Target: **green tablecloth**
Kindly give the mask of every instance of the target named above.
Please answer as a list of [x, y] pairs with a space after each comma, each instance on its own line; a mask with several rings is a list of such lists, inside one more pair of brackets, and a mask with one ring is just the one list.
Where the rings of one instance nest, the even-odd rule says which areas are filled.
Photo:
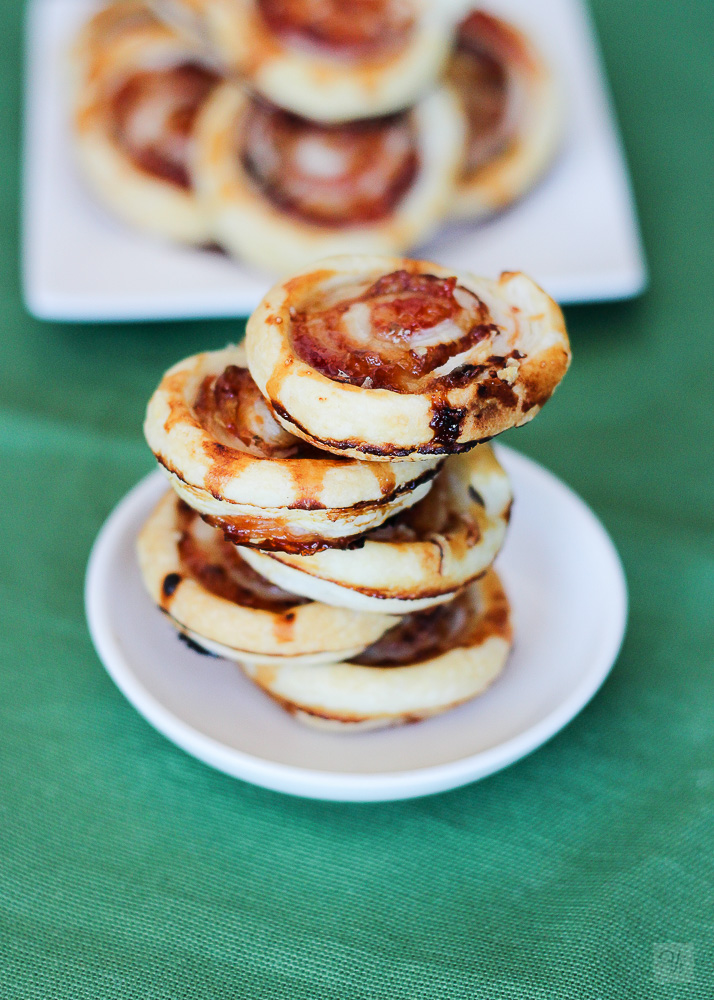
[[508, 436], [510, 443], [540, 459], [573, 485], [603, 519], [621, 551], [631, 586], [631, 625], [618, 666], [595, 701], [557, 738], [517, 766], [469, 788], [411, 803], [364, 806], [319, 804], [269, 793], [223, 776], [186, 756], [152, 730], [115, 689], [92, 650], [84, 620], [81, 585], [90, 544], [113, 504], [153, 465], [139, 429], [145, 401], [163, 369], [184, 354], [234, 338], [238, 324], [220, 322], [125, 326], [53, 326], [28, 318], [20, 301], [17, 259], [21, 12], [7, 5], [2, 12], [0, 239], [2, 560], [2, 670], [0, 674], [0, 999], [175, 1000], [182, 998], [545, 998], [712, 997], [714, 729], [712, 507], [714, 503], [711, 155], [706, 139], [712, 124], [711, 7], [707, 0], [637, 4], [597, 0], [595, 11], [627, 146], [651, 269], [651, 290], [638, 302], [567, 310], [576, 361], [557, 397], [533, 426]]

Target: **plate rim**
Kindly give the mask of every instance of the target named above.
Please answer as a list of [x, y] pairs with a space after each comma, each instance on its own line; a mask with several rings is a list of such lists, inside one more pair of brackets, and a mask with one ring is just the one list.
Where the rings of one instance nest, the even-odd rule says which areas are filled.
[[508, 446], [495, 446], [514, 463], [521, 463], [561, 492], [585, 514], [601, 548], [610, 572], [611, 613], [608, 632], [600, 641], [590, 668], [569, 696], [538, 722], [496, 746], [444, 763], [405, 770], [366, 774], [344, 771], [325, 771], [273, 761], [227, 745], [193, 727], [167, 708], [137, 679], [119, 648], [102, 599], [103, 589], [97, 586], [114, 543], [143, 496], [162, 476], [159, 470], [151, 471], [126, 493], [104, 521], [92, 545], [85, 578], [84, 597], [88, 630], [101, 664], [130, 704], [152, 727], [185, 752], [221, 772], [271, 790], [305, 798], [331, 801], [358, 802], [393, 801], [440, 793], [477, 781], [513, 764], [547, 742], [572, 721], [597, 693], [615, 664], [625, 636], [628, 610], [627, 582], [620, 557], [605, 527], [582, 498], [570, 487], [541, 464]]

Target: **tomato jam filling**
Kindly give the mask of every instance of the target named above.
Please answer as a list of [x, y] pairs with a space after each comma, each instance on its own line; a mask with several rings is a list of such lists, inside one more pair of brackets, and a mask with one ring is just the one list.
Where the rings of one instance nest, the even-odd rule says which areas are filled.
[[266, 24], [276, 34], [290, 41], [331, 50], [340, 55], [375, 56], [391, 50], [403, 43], [411, 30], [414, 22], [412, 4], [403, 0], [306, 0], [258, 0], [258, 7]]
[[449, 602], [426, 610], [405, 615], [402, 620], [351, 662], [363, 665], [379, 667], [393, 667], [411, 665], [434, 658], [462, 645], [468, 644], [473, 628], [473, 611], [468, 595], [461, 594]]
[[200, 65], [188, 63], [167, 69], [138, 72], [125, 82], [112, 97], [112, 109], [116, 138], [139, 169], [189, 191], [192, 185], [188, 167], [193, 128], [198, 112], [218, 80], [218, 76]]
[[[313, 368], [330, 379], [367, 388], [382, 388], [400, 392], [418, 392], [453, 375], [450, 360], [499, 333], [499, 328], [492, 323], [489, 309], [474, 293], [459, 285], [455, 277], [442, 278], [400, 270], [381, 277], [366, 289], [338, 290], [330, 301], [328, 295], [293, 312], [291, 333], [294, 348], [299, 357]], [[481, 374], [480, 366], [470, 365], [469, 377]]]
[[482, 12], [476, 10], [464, 20], [459, 29], [457, 45], [450, 67], [450, 79], [461, 95], [467, 118], [469, 131], [467, 151], [466, 172], [473, 172], [504, 151], [512, 137], [512, 127], [509, 112], [509, 84], [507, 71], [493, 44], [494, 39], [497, 44], [505, 27], [502, 23]]
[[290, 458], [304, 453], [308, 447], [282, 428], [273, 415], [267, 402], [262, 395], [247, 369], [230, 364], [219, 376], [208, 376], [203, 380], [194, 404], [194, 411], [201, 424], [211, 437], [230, 447], [236, 447], [260, 458]]
[[290, 594], [263, 578], [242, 559], [233, 544], [225, 540], [220, 531], [205, 524], [196, 513], [183, 502], [178, 501], [178, 529], [180, 533], [178, 545], [182, 574], [194, 579], [212, 594], [244, 607], [269, 611], [282, 612], [287, 608], [306, 603], [307, 599]]
[[245, 170], [268, 198], [283, 211], [311, 224], [338, 227], [377, 221], [390, 214], [412, 184], [418, 168], [417, 136], [412, 114], [403, 112], [381, 118], [331, 125], [315, 123], [256, 99], [252, 102], [245, 121], [242, 142], [242, 160]]

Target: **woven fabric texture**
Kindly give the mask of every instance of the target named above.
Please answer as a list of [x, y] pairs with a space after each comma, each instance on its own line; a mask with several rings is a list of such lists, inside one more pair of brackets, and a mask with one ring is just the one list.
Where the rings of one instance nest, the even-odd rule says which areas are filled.
[[93, 652], [84, 618], [81, 586], [91, 541], [114, 504], [153, 464], [140, 432], [145, 401], [166, 366], [197, 349], [219, 347], [242, 332], [237, 322], [55, 326], [30, 319], [21, 303], [18, 268], [18, 214], [22, 9], [7, 3], [0, 14], [0, 172], [0, 604], [2, 611], [0, 690], [0, 999], [5, 1000], [232, 1000], [236, 998], [451, 1000], [591, 1000], [714, 997], [713, 912], [714, 757], [713, 598], [714, 421], [712, 299], [711, 127], [714, 93], [711, 59], [711, 7], [705, 0], [636, 4], [597, 0], [594, 7], [633, 176], [651, 271], [651, 288], [635, 302], [568, 309], [575, 364], [555, 399], [532, 426], [508, 435], [507, 442], [545, 463], [583, 495], [606, 524], [622, 554], [631, 590], [631, 621], [620, 660], [601, 693], [567, 729], [528, 759], [478, 784], [429, 799], [375, 806], [326, 805], [273, 794], [228, 778], [191, 759], [152, 730], [115, 689]]

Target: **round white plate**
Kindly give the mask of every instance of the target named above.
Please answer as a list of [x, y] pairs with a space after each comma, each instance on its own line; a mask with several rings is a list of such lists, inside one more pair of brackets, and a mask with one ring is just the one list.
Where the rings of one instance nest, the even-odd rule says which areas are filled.
[[155, 728], [187, 752], [219, 770], [270, 789], [307, 797], [347, 801], [373, 801], [409, 798], [454, 788], [495, 772], [534, 750], [565, 726], [595, 694], [611, 668], [623, 639], [627, 609], [626, 585], [620, 561], [609, 537], [587, 506], [557, 478], [536, 463], [501, 446], [496, 450], [512, 479], [516, 500], [507, 542], [496, 563], [512, 604], [516, 635], [515, 647], [503, 674], [484, 695], [441, 716], [416, 724], [382, 731], [347, 734], [322, 733], [301, 725], [257, 688], [231, 662], [202, 655], [187, 647], [144, 591], [135, 554], [136, 534], [167, 486], [159, 471], [146, 476], [117, 506], [98, 535], [88, 565], [85, 598], [91, 636], [102, 661], [124, 695]]

